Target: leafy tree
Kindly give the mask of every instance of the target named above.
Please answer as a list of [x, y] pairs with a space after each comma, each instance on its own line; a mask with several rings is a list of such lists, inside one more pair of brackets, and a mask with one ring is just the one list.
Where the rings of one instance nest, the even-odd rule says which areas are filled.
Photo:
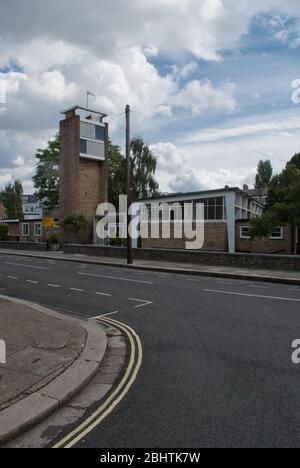
[[6, 210], [6, 213], [9, 219], [23, 219], [22, 199], [23, 191], [22, 183], [20, 180], [16, 180], [13, 184], [11, 183], [7, 184], [4, 190], [0, 193], [0, 197]]
[[255, 218], [251, 223], [252, 228], [251, 233], [252, 237], [269, 235], [275, 226], [287, 223], [296, 226], [300, 224], [300, 154], [298, 153], [287, 163], [285, 169], [279, 174], [272, 177], [266, 210], [261, 218]]
[[34, 185], [36, 189], [39, 200], [43, 201], [44, 207], [49, 211], [58, 206], [59, 200], [59, 134], [54, 139], [48, 142], [47, 148], [43, 149], [38, 149], [36, 156], [37, 162], [37, 166], [35, 174], [33, 177]]
[[8, 239], [8, 232], [9, 228], [8, 224], [4, 223], [0, 223], [0, 241], [7, 241]]
[[257, 167], [257, 172], [255, 182], [255, 188], [259, 189], [260, 188], [267, 188], [270, 184], [273, 174], [273, 168], [270, 160], [260, 160]]
[[66, 235], [69, 241], [79, 241], [85, 238], [88, 226], [88, 222], [84, 214], [80, 213], [79, 214], [69, 215], [65, 217], [65, 218], [61, 220], [60, 225], [62, 229]]
[[[156, 159], [150, 150], [148, 145], [145, 144], [142, 138], [136, 138], [131, 141], [131, 171], [132, 191], [133, 199], [136, 200], [142, 196], [144, 198], [157, 195], [159, 187], [154, 177], [157, 163]], [[119, 146], [109, 143], [109, 150], [108, 162], [109, 170], [108, 195], [109, 202], [113, 203], [116, 206], [118, 206], [118, 196], [125, 193], [126, 161], [122, 154]]]
[[109, 145], [108, 158], [108, 201], [117, 207], [119, 200], [119, 195], [125, 193], [125, 159], [121, 152], [121, 148], [117, 145], [113, 145], [110, 141]]
[[145, 198], [157, 195], [158, 194], [159, 186], [154, 177], [156, 171], [157, 161], [147, 144], [145, 144], [142, 138], [138, 137], [131, 141], [132, 174], [132, 179], [133, 199], [135, 200], [140, 197]]

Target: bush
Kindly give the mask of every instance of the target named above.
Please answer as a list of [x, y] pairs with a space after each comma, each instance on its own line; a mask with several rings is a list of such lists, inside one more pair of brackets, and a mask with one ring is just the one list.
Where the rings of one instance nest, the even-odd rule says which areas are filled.
[[69, 241], [76, 242], [84, 240], [86, 236], [88, 227], [88, 222], [84, 214], [73, 214], [75, 215], [70, 215], [64, 218], [60, 223], [62, 229], [66, 235]]
[[54, 232], [50, 232], [48, 235], [48, 240], [51, 245], [59, 244], [59, 239], [58, 235]]
[[7, 241], [8, 239], [8, 232], [9, 228], [8, 224], [2, 223], [0, 223], [0, 241]]

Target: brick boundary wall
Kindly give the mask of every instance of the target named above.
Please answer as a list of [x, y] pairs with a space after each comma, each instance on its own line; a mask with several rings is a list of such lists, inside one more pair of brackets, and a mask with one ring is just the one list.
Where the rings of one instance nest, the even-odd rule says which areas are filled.
[[21, 242], [15, 241], [17, 242], [5, 241], [0, 241], [0, 248], [16, 250], [40, 251], [46, 251], [46, 243], [42, 242]]
[[[198, 264], [217, 266], [231, 266], [241, 268], [253, 268], [290, 271], [300, 271], [300, 256], [257, 254], [237, 253], [233, 254], [220, 252], [205, 252], [180, 250], [154, 249], [134, 249], [134, 258], [138, 260], [146, 260], [172, 262]], [[119, 247], [106, 247], [91, 245], [85, 245], [65, 244], [63, 249], [65, 254], [79, 254], [99, 256], [114, 258], [126, 258], [126, 249]]]

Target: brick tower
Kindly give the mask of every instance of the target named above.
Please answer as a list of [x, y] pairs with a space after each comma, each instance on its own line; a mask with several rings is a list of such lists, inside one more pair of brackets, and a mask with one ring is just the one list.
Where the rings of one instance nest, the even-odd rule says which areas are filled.
[[92, 228], [98, 203], [107, 202], [108, 184], [108, 169], [107, 165], [108, 155], [108, 124], [102, 122], [106, 115], [95, 111], [77, 106], [72, 108], [63, 112], [65, 119], [60, 122], [60, 161], [59, 165], [60, 183], [60, 198], [59, 202], [60, 210], [60, 220], [66, 216], [81, 213], [85, 215], [89, 223], [89, 229], [90, 241], [92, 238]]

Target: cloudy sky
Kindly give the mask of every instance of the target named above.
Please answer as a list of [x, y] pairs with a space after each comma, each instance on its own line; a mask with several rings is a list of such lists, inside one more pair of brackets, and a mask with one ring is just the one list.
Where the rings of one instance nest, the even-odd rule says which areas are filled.
[[31, 179], [35, 166], [34, 156], [36, 149], [43, 146], [58, 130], [59, 112], [75, 104], [84, 105], [87, 88], [96, 95], [91, 106], [109, 114], [112, 141], [122, 145], [124, 140], [124, 109], [127, 102], [132, 108], [132, 126], [134, 135], [141, 135], [150, 144], [158, 160], [158, 177], [162, 191], [188, 191], [248, 183], [252, 184], [258, 159], [270, 158], [276, 170], [280, 170], [288, 159], [300, 148], [300, 105], [292, 101], [292, 83], [300, 77], [300, 2], [295, 0], [141, 0], [25, 0], [0, 0], [0, 189], [11, 179], [22, 178], [26, 193], [33, 190]]

